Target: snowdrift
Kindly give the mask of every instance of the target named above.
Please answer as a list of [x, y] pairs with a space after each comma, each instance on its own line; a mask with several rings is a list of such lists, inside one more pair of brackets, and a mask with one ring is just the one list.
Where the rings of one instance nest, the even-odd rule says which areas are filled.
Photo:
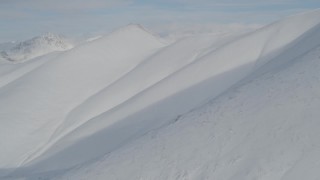
[[319, 147], [319, 118], [320, 114], [318, 108], [320, 104], [319, 94], [320, 82], [320, 45], [307, 53], [289, 62], [283, 66], [268, 72], [246, 83], [236, 86], [204, 106], [182, 116], [178, 120], [167, 127], [151, 131], [139, 139], [125, 145], [119, 149], [93, 161], [56, 176], [54, 179], [95, 179], [99, 180], [108, 179], [153, 179], [157, 180], [194, 179], [242, 180], [253, 179], [292, 180], [309, 179], [314, 180], [319, 179], [319, 160], [320, 156]]
[[15, 167], [22, 163], [26, 160], [49, 140], [55, 129], [63, 122], [69, 111], [106, 86], [116, 80], [136, 66], [135, 65], [164, 45], [151, 35], [136, 27], [127, 27], [99, 40], [86, 44], [65, 52], [44, 57], [40, 59], [35, 59], [16, 66], [11, 64], [3, 66], [3, 72], [0, 91], [1, 95], [0, 110], [1, 122], [0, 133], [3, 140], [0, 141], [1, 150], [0, 163], [1, 167]]
[[[5, 73], [8, 82], [1, 87], [0, 96], [1, 136], [0, 146], [6, 148], [0, 150], [1, 168], [9, 170], [2, 176], [36, 178], [41, 176], [71, 179], [224, 179], [281, 179], [297, 177], [294, 165], [307, 169], [312, 158], [301, 156], [306, 149], [315, 154], [313, 147], [318, 143], [310, 134], [317, 135], [315, 130], [308, 132], [308, 127], [316, 127], [319, 114], [316, 110], [319, 104], [317, 97], [320, 84], [318, 80], [320, 33], [320, 10], [286, 18], [249, 34], [230, 37], [200, 36], [189, 37], [168, 45], [139, 26], [133, 25], [121, 29], [105, 37], [95, 40], [66, 52], [33, 60], [18, 68]], [[303, 122], [302, 114], [311, 122], [303, 126], [295, 125]], [[315, 168], [310, 168], [310, 177], [316, 177]], [[297, 139], [286, 142], [291, 135], [296, 135]], [[81, 169], [65, 170], [81, 165]], [[195, 108], [210, 102], [202, 108]], [[16, 171], [10, 174], [10, 168]], [[306, 139], [311, 144], [305, 145]]]

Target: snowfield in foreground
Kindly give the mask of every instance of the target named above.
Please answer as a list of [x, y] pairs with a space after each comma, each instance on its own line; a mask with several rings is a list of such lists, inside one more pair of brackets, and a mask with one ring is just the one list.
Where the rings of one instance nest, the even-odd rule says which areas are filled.
[[312, 12], [292, 16], [249, 33], [226, 35], [198, 35], [186, 37], [171, 43], [166, 42], [138, 25], [129, 25], [98, 39], [87, 42], [65, 52], [56, 52], [18, 64], [0, 64], [0, 179], [76, 179], [111, 179], [164, 179], [271, 180], [316, 180], [320, 178], [320, 134], [319, 128], [320, 84], [320, 9]]

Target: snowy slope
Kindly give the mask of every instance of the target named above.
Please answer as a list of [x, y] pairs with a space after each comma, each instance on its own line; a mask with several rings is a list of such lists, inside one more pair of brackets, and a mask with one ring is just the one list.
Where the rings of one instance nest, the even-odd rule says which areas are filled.
[[43, 57], [38, 61], [37, 59], [21, 64], [17, 65], [21, 68], [11, 66], [3, 69], [6, 72], [1, 77], [7, 82], [1, 81], [0, 98], [0, 118], [1, 122], [0, 131], [1, 136], [0, 147], [5, 147], [0, 149], [0, 167], [15, 167], [27, 160], [38, 148], [43, 146], [60, 123], [62, 123], [68, 112], [88, 98], [132, 69], [146, 57], [165, 45], [160, 42], [154, 37], [138, 27], [131, 26], [115, 32], [108, 36], [59, 54], [51, 60], [46, 60], [55, 54]]
[[[141, 138], [101, 158], [97, 161], [75, 169], [63, 176], [58, 176], [57, 179], [217, 179], [221, 180], [242, 179], [280, 179], [285, 180], [294, 179], [320, 179], [318, 162], [320, 157], [319, 147], [320, 143], [318, 139], [320, 134], [317, 130], [320, 114], [318, 110], [320, 103], [320, 74], [320, 27], [316, 27], [306, 32], [296, 41], [273, 57], [265, 66], [259, 67], [258, 71], [263, 73], [254, 73], [241, 83], [226, 92], [221, 96], [207, 105], [181, 117], [166, 128], [152, 131]], [[314, 21], [320, 12], [316, 12], [286, 20], [280, 23], [284, 27], [282, 23], [302, 23], [299, 18], [304, 22], [312, 16]]]
[[56, 177], [56, 179], [75, 179], [79, 180], [86, 179], [160, 179], [208, 179], [231, 180], [249, 180], [253, 179], [270, 180], [299, 180], [303, 179], [316, 180], [320, 178], [319, 169], [320, 152], [319, 147], [319, 119], [320, 113], [318, 109], [320, 102], [320, 46], [314, 49], [310, 49], [308, 53], [295, 59], [278, 69], [271, 71], [247, 83], [230, 90], [205, 106], [197, 109], [181, 117], [168, 127], [150, 132], [141, 138], [107, 155], [92, 163], [74, 169], [63, 176]]
[[56, 51], [63, 51], [71, 49], [74, 45], [65, 38], [59, 35], [57, 35], [50, 33], [48, 33], [43, 35], [35, 37], [31, 39], [18, 43], [16, 43], [13, 47], [9, 48], [0, 49], [1, 50], [0, 55], [0, 59], [9, 61], [14, 62], [19, 62], [24, 61], [40, 56]]
[[[303, 54], [308, 50], [302, 47], [312, 48], [319, 43], [311, 41], [307, 46], [299, 42], [313, 37], [318, 31], [314, 32], [310, 29], [317, 26], [320, 20], [314, 17], [319, 15], [319, 11], [314, 13], [307, 14], [296, 17], [292, 17], [280, 22], [271, 25], [251, 34], [240, 37], [235, 40], [209, 52], [205, 55], [198, 58], [191, 63], [166, 77], [157, 83], [122, 103], [102, 113], [97, 114], [93, 117], [89, 117], [86, 123], [65, 135], [61, 140], [50, 146], [46, 152], [29, 164], [38, 166], [46, 170], [69, 168], [75, 165], [112, 151], [124, 143], [142, 135], [152, 129], [160, 127], [171, 122], [182, 114], [202, 104], [218, 95], [247, 76], [266, 62], [276, 56], [282, 54], [293, 47], [297, 44], [300, 46], [299, 51], [293, 51], [287, 54], [294, 58]], [[296, 26], [299, 24], [301, 28], [291, 29]], [[64, 162], [67, 157], [69, 162]], [[76, 150], [78, 154], [72, 153]]]
[[[62, 107], [65, 112], [61, 112], [56, 109], [50, 108], [50, 111], [40, 116], [46, 120], [49, 113], [51, 118], [60, 114], [61, 116], [43, 123], [53, 122], [53, 125], [46, 125], [48, 129], [39, 133], [44, 133], [43, 137], [35, 142], [28, 142], [30, 145], [29, 153], [23, 156], [23, 159], [19, 164], [28, 162], [38, 156], [50, 147], [52, 143], [58, 140], [69, 132], [96, 115], [122, 102], [162, 79], [183, 66], [193, 61], [198, 54], [200, 49], [215, 48], [215, 41], [209, 40], [207, 36], [196, 39], [193, 37], [187, 38], [161, 50], [151, 56], [142, 56], [139, 54], [136, 59], [127, 52], [138, 53], [142, 49], [147, 50], [153, 46], [150, 42], [146, 41], [149, 37], [156, 42], [158, 47], [164, 45], [139, 26], [129, 26], [115, 32], [102, 40], [95, 41], [85, 46], [91, 48], [83, 50], [79, 47], [59, 56], [52, 62], [45, 64], [35, 72], [30, 74], [37, 73], [31, 77], [29, 81], [34, 82], [36, 77], [43, 73], [42, 69], [46, 68], [45, 73], [52, 71], [54, 82], [56, 84], [62, 82], [56, 80], [56, 70], [60, 70], [69, 69], [57, 74], [67, 75], [61, 78], [64, 81], [68, 80], [68, 76], [72, 76], [72, 82], [64, 82], [64, 85], [55, 85], [55, 94], [59, 86], [64, 89], [58, 94], [52, 97], [46, 106], [60, 106], [59, 99], [65, 100], [73, 96], [78, 102], [66, 109], [67, 103]], [[97, 46], [101, 48], [104, 52], [103, 56], [108, 60], [99, 64], [93, 63], [92, 59], [85, 57], [79, 58], [69, 57], [68, 55], [79, 57], [84, 55], [84, 53], [90, 52], [89, 57]], [[127, 72], [117, 81], [113, 80], [108, 84], [107, 78], [116, 78], [116, 74], [110, 74], [107, 68], [116, 72], [119, 71], [115, 68], [122, 68], [130, 65], [130, 61], [140, 64], [135, 65], [134, 69]], [[76, 83], [74, 80], [77, 76], [82, 83], [86, 78], [90, 83], [96, 79], [96, 87], [92, 85], [79, 85], [79, 87], [75, 87]], [[87, 92], [91, 86], [93, 93], [89, 96], [75, 94], [82, 86], [86, 87]], [[47, 86], [48, 78], [41, 79], [35, 83], [40, 84], [46, 83], [40, 89], [52, 87], [53, 85]], [[131, 38], [133, 35], [135, 41], [130, 40], [129, 46], [125, 50], [119, 48], [129, 43], [126, 38]], [[72, 61], [73, 65], [66, 64], [53, 68], [58, 61], [65, 63]], [[84, 72], [80, 67], [81, 63], [85, 63], [84, 67], [95, 71]], [[69, 73], [75, 66], [81, 70], [74, 75]], [[18, 137], [21, 141], [25, 141], [38, 134], [25, 137]], [[13, 109], [20, 112], [20, 108], [7, 107], [3, 112]], [[147, 76], [151, 79], [142, 81], [140, 79]], [[110, 46], [103, 45], [97, 42], [102, 42], [110, 44]], [[32, 94], [33, 99], [41, 94]], [[120, 54], [116, 55], [114, 50], [119, 50]], [[106, 74], [99, 74], [99, 68]], [[18, 101], [22, 99], [18, 98], [15, 100], [10, 99], [10, 101]], [[182, 51], [172, 57], [173, 54], [179, 51]], [[84, 52], [79, 56], [78, 51]], [[20, 149], [21, 153], [27, 149]], [[116, 57], [121, 55], [122, 60]], [[119, 47], [114, 47], [117, 42]], [[13, 127], [16, 122], [11, 122]], [[36, 130], [40, 127], [32, 127]], [[147, 57], [148, 62], [143, 59]], [[99, 78], [105, 78], [100, 81]], [[22, 134], [28, 134], [27, 131]], [[11, 153], [15, 155], [16, 151]], [[70, 85], [74, 86], [70, 89]], [[111, 59], [107, 58], [110, 55]], [[124, 51], [128, 54], [122, 53]]]
[[[0, 74], [6, 81], [0, 88], [0, 106], [1, 132], [0, 151], [0, 175], [14, 178], [23, 177], [33, 179], [55, 177], [59, 179], [226, 179], [276, 179], [297, 177], [295, 166], [307, 169], [316, 176], [316, 172], [308, 168], [316, 152], [317, 142], [311, 135], [317, 136], [315, 129], [310, 132], [309, 127], [316, 127], [318, 101], [319, 79], [318, 74], [319, 66], [320, 10], [298, 15], [272, 24], [252, 33], [230, 37], [218, 37], [210, 35], [187, 37], [168, 46], [140, 26], [131, 25], [114, 32], [107, 36], [87, 43], [64, 53], [58, 53], [28, 62], [18, 67], [4, 67]], [[195, 110], [193, 109], [212, 100], [209, 104]], [[287, 142], [292, 136], [296, 135], [297, 139]], [[307, 149], [311, 155], [302, 156]], [[299, 125], [306, 118], [309, 123]]]
[[[190, 37], [177, 42], [163, 49], [150, 57], [145, 61], [137, 66], [131, 71], [127, 73], [127, 74], [89, 98], [71, 111], [70, 111], [63, 124], [58, 128], [53, 136], [55, 137], [48, 145], [55, 142], [68, 133], [71, 132], [96, 116], [107, 111], [111, 110], [116, 107], [126, 103], [126, 101], [141, 93], [147, 89], [153, 86], [173, 73], [192, 62], [199, 56], [199, 51], [215, 42], [210, 39], [208, 41], [208, 36], [203, 37]], [[210, 46], [210, 49], [215, 48], [214, 46]], [[220, 42], [221, 38], [216, 38]], [[140, 80], [143, 76], [143, 81]]]

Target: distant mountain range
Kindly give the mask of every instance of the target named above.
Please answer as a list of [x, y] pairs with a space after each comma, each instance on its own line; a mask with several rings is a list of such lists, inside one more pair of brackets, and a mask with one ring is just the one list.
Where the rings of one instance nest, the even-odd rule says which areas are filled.
[[74, 47], [74, 45], [64, 37], [60, 35], [58, 35], [51, 33], [46, 33], [46, 34], [39, 36], [33, 38], [19, 43], [6, 43], [1, 45], [3, 49], [0, 53], [0, 59], [9, 61], [14, 62], [19, 62], [24, 61], [40, 56], [56, 51], [64, 51], [70, 49]]

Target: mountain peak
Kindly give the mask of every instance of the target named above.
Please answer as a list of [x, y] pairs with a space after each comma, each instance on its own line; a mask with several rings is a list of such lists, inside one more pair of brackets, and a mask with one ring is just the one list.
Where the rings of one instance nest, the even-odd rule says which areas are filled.
[[23, 61], [37, 57], [51, 52], [58, 51], [64, 51], [73, 48], [73, 46], [64, 36], [55, 34], [50, 32], [45, 33], [45, 34], [31, 38], [31, 39], [18, 43], [13, 47], [7, 50], [1, 52], [0, 56], [4, 59], [17, 62], [18, 61]]
[[137, 31], [144, 32], [153, 36], [157, 37], [159, 36], [155, 33], [146, 28], [142, 25], [137, 23], [131, 23], [118, 29], [113, 32], [117, 32], [115, 33], [120, 32], [133, 31]]
[[145, 27], [143, 25], [136, 23], [131, 23], [127, 25], [124, 27], [131, 28], [137, 28], [145, 30]]

